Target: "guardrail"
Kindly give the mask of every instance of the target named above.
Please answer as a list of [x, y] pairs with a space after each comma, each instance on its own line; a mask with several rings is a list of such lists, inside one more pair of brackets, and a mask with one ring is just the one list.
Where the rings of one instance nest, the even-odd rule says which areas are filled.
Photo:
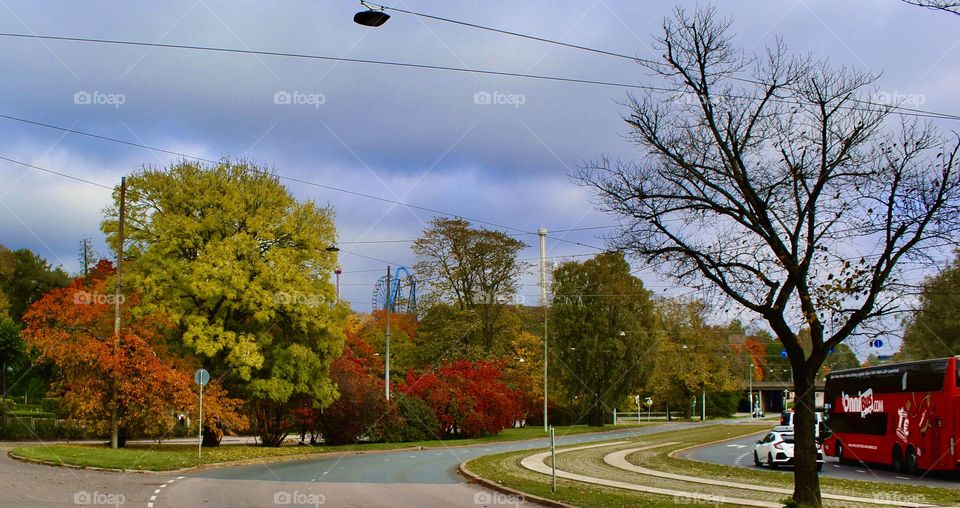
[[624, 424], [631, 424], [640, 423], [645, 421], [664, 420], [668, 417], [666, 412], [618, 412], [615, 408], [613, 411], [613, 425]]

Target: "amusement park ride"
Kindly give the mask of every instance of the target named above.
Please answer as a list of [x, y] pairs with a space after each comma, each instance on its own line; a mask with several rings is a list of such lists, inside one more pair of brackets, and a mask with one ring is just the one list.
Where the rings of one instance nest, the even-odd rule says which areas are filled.
[[400, 265], [389, 279], [387, 275], [381, 276], [375, 284], [372, 301], [372, 307], [374, 311], [388, 309], [392, 313], [416, 314], [416, 283], [411, 273], [404, 267]]

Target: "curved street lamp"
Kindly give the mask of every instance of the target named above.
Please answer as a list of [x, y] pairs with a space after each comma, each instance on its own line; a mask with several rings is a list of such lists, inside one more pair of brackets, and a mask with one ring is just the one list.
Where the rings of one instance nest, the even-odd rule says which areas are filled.
[[384, 24], [390, 17], [389, 15], [385, 13], [383, 7], [375, 8], [363, 1], [360, 1], [361, 5], [367, 8], [367, 10], [356, 13], [354, 17], [354, 22], [361, 25], [371, 27], [378, 27]]

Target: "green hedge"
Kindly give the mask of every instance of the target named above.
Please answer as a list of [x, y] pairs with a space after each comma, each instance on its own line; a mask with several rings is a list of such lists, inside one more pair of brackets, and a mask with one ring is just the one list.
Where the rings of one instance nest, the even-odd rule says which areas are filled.
[[58, 420], [54, 418], [39, 418], [8, 416], [0, 421], [0, 439], [11, 440], [32, 440], [39, 439], [43, 440], [76, 439], [87, 439], [98, 437], [89, 433], [80, 426], [68, 424], [63, 420]]

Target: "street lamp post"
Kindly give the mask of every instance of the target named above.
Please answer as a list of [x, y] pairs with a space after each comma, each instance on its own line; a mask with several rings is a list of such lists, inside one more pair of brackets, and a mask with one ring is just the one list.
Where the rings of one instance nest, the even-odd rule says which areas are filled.
[[6, 363], [4, 361], [2, 372], [3, 381], [2, 386], [2, 393], [0, 393], [0, 414], [2, 417], [3, 425], [6, 426], [5, 408], [6, 404], [6, 375], [9, 369], [12, 373], [12, 367], [8, 367]]
[[752, 380], [753, 365], [752, 361], [749, 365], [748, 376], [749, 374], [749, 409], [751, 418], [754, 418], [754, 413], [755, 415], [753, 403]]
[[390, 319], [392, 283], [391, 276], [391, 268], [388, 264], [387, 270], [386, 307], [386, 332], [385, 336], [386, 340], [385, 355], [385, 390], [386, 400], [390, 401]]

